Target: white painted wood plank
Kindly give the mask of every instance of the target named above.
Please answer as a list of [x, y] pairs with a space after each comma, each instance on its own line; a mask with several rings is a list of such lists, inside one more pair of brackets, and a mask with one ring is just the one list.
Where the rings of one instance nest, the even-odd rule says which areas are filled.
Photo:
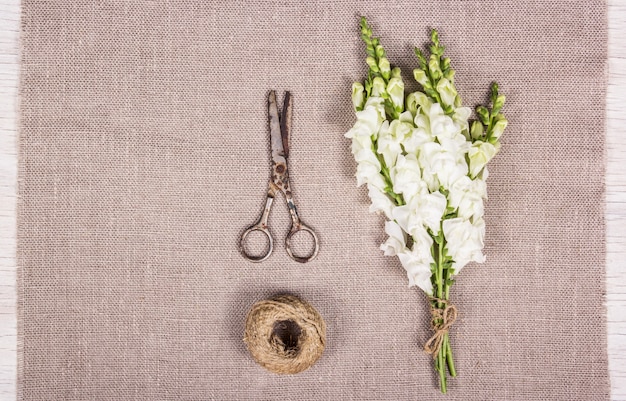
[[19, 30], [20, 0], [0, 0], [0, 400], [11, 400], [16, 398], [17, 356], [16, 283], [16, 263], [15, 259], [16, 243], [16, 193], [17, 171], [17, 92], [19, 67], [18, 60], [18, 34]]
[[626, 400], [626, 2], [619, 0], [609, 0], [608, 26], [609, 30], [609, 84], [607, 94], [607, 162], [606, 185], [607, 255], [607, 293], [606, 302], [607, 306], [609, 369], [611, 376], [612, 400]]

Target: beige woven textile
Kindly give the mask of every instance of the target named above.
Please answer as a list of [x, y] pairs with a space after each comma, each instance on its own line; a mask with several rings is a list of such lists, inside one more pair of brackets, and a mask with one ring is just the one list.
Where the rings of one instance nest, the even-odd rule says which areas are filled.
[[[427, 301], [418, 290], [407, 288], [407, 279], [397, 259], [384, 257], [377, 247], [384, 239], [382, 218], [368, 213], [366, 190], [355, 187], [355, 164], [343, 134], [354, 123], [349, 86], [365, 74], [364, 51], [357, 27], [359, 14], [366, 15], [385, 46], [392, 64], [402, 67], [407, 83], [416, 64], [411, 48], [427, 43], [428, 27], [437, 27], [457, 71], [457, 88], [468, 106], [485, 101], [490, 80], [497, 80], [507, 97], [505, 112], [510, 122], [501, 152], [490, 166], [485, 264], [465, 268], [451, 294], [461, 314], [451, 333], [460, 378], [450, 379], [447, 400], [603, 400], [608, 398], [604, 289], [604, 118], [607, 50], [606, 7], [603, 1], [280, 1], [23, 1], [19, 215], [19, 400], [442, 400], [430, 357], [420, 349], [430, 335]], [[282, 244], [290, 222], [284, 202], [278, 198], [270, 220], [277, 244], [272, 258], [258, 265], [243, 260], [236, 247], [240, 233], [259, 217], [270, 173], [266, 98], [269, 89], [294, 93], [294, 113], [290, 165], [293, 190], [302, 219], [317, 230], [322, 242], [318, 259], [304, 266], [290, 260]], [[246, 312], [255, 301], [285, 291], [308, 300], [327, 321], [327, 349], [313, 368], [294, 376], [276, 376], [254, 363], [242, 340]]]

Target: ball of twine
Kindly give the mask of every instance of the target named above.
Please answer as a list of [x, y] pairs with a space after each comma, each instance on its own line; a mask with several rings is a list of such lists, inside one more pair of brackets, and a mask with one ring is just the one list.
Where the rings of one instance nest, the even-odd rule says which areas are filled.
[[320, 314], [308, 303], [294, 296], [288, 295], [280, 295], [270, 299], [259, 301], [253, 305], [247, 316], [245, 329], [244, 340], [250, 353], [257, 362], [270, 371], [281, 374], [294, 374], [305, 370], [314, 364], [321, 356], [325, 347], [326, 335], [326, 325]]

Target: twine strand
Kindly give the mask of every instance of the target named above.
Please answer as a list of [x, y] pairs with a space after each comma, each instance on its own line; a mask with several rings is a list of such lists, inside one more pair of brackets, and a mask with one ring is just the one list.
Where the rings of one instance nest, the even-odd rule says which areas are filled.
[[441, 349], [445, 336], [449, 331], [449, 329], [456, 319], [458, 315], [457, 308], [446, 300], [434, 297], [430, 297], [431, 305], [431, 323], [434, 333], [424, 345], [424, 351], [432, 356], [435, 360]]

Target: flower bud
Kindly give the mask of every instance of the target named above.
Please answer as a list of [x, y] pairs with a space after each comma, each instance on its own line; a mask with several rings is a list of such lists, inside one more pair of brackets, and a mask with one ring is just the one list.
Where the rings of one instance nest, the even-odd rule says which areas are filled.
[[460, 96], [460, 95], [457, 94], [456, 99], [455, 97], [454, 107], [458, 108], [462, 107], [462, 100]]
[[427, 78], [426, 72], [420, 69], [414, 69], [413, 74], [414, 72], [414, 78], [420, 85], [425, 86], [428, 81], [428, 76]]
[[406, 101], [406, 109], [415, 117], [417, 113], [418, 104], [414, 93], [411, 93], [407, 96]]
[[448, 106], [452, 106], [455, 104], [455, 100], [457, 95], [457, 92], [454, 86], [450, 81], [443, 77], [438, 83], [436, 89], [439, 94], [444, 105]]
[[492, 98], [494, 98], [495, 99], [498, 95], [499, 86], [498, 85], [496, 82], [493, 82], [491, 86], [491, 90]]
[[437, 45], [439, 44], [439, 40], [438, 33], [436, 29], [432, 29], [431, 32], [431, 40], [433, 43], [433, 44]]
[[478, 139], [482, 137], [484, 133], [484, 126], [479, 121], [475, 121], [472, 123], [471, 130], [471, 136], [474, 140]]
[[471, 178], [476, 177], [481, 171], [486, 164], [494, 157], [499, 148], [488, 142], [476, 141], [472, 145], [468, 153], [470, 174]]
[[488, 125], [490, 116], [489, 117], [489, 112], [486, 108], [482, 106], [478, 106], [476, 109], [476, 112], [480, 120], [484, 125]]
[[497, 121], [496, 122], [492, 127], [490, 138], [497, 139], [501, 136], [508, 124], [508, 122], [506, 119], [502, 118]]
[[391, 78], [387, 86], [387, 91], [393, 104], [396, 109], [402, 110], [404, 103], [404, 84], [401, 78]]
[[493, 105], [493, 113], [496, 114], [500, 111], [503, 106], [505, 102], [505, 96], [503, 95], [498, 95]]
[[357, 111], [362, 110], [364, 101], [364, 88], [362, 84], [358, 82], [354, 82], [352, 86], [352, 100], [355, 111]]
[[396, 67], [394, 67], [391, 71], [391, 77], [394, 78], [400, 78], [401, 76], [401, 72], [400, 68]]
[[442, 72], [439, 65], [439, 58], [436, 54], [431, 54], [429, 62], [429, 70], [433, 79], [437, 80], [442, 77]]
[[380, 77], [375, 77], [373, 81], [372, 94], [372, 96], [376, 96], [381, 97], [385, 94], [386, 86], [384, 80]]
[[387, 58], [385, 57], [384, 57], [379, 60], [378, 66], [380, 70], [381, 74], [385, 79], [389, 79], [391, 74], [391, 69], [390, 64]]
[[376, 47], [376, 56], [379, 58], [383, 58], [385, 54], [385, 52], [383, 46], [379, 45], [377, 46]]
[[379, 68], [377, 64], [375, 59], [372, 57], [367, 57], [366, 60], [366, 62], [371, 70], [374, 72], [378, 72], [379, 70]]
[[371, 81], [372, 80], [368, 79], [366, 80], [365, 81], [365, 85], [364, 85], [366, 93], [369, 95], [371, 93], [372, 87], [373, 86]]
[[449, 69], [451, 64], [451, 59], [447, 57], [443, 59], [442, 66], [442, 70], [444, 70], [444, 71]]

